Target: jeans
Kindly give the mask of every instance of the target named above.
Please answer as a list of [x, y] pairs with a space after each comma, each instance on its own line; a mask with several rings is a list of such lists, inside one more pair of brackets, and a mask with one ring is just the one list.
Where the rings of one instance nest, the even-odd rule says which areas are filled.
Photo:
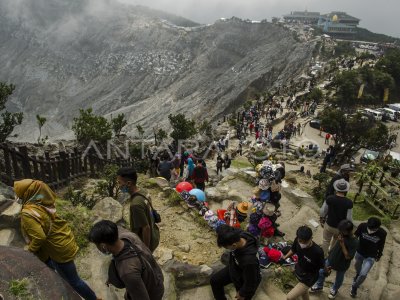
[[77, 273], [76, 267], [73, 261], [65, 263], [59, 263], [49, 259], [46, 263], [49, 267], [56, 271], [62, 278], [68, 282], [71, 286], [80, 296], [86, 300], [96, 300], [97, 298], [96, 294], [92, 291], [90, 287], [81, 279]]
[[[337, 292], [342, 285], [344, 280], [344, 276], [346, 272], [347, 271], [336, 271], [336, 276], [335, 281], [332, 287], [333, 290]], [[316, 283], [315, 282], [315, 286], [319, 288], [323, 288], [324, 282], [325, 280], [324, 269], [320, 269], [319, 273], [319, 277]], [[328, 260], [328, 258], [325, 263], [325, 265], [327, 268], [330, 264]]]
[[360, 286], [365, 280], [367, 276], [367, 275], [374, 264], [375, 263], [375, 259], [371, 257], [364, 257], [356, 251], [355, 258], [355, 262], [356, 276], [352, 286], [356, 289], [360, 287]]
[[309, 287], [306, 285], [300, 282], [287, 294], [287, 300], [295, 300], [301, 297], [302, 297], [303, 300], [309, 300]]

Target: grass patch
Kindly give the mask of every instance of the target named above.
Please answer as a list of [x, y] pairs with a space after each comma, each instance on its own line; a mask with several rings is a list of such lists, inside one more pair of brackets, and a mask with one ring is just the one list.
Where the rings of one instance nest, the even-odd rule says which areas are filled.
[[[353, 219], [359, 221], [365, 221], [369, 218], [374, 216], [375, 217], [379, 218], [386, 227], [390, 225], [392, 219], [388, 216], [382, 216], [375, 208], [368, 204], [369, 203], [365, 201], [365, 194], [361, 193], [357, 198], [357, 203], [354, 204], [353, 209]], [[354, 199], [355, 195], [355, 193], [349, 192], [347, 196], [351, 199]]]
[[167, 197], [167, 202], [168, 206], [177, 206], [181, 204], [182, 199], [179, 194], [179, 193], [174, 190], [170, 190], [172, 191], [169, 191], [169, 195]]
[[30, 293], [29, 288], [29, 282], [28, 278], [22, 278], [24, 279], [16, 280], [11, 280], [9, 283], [9, 293], [16, 297], [17, 299], [22, 300], [34, 300], [34, 296]]
[[89, 243], [87, 237], [93, 222], [93, 218], [89, 209], [81, 205], [75, 206], [68, 201], [57, 199], [56, 204], [58, 215], [65, 220], [67, 220], [72, 229], [77, 243], [81, 250], [85, 249]]
[[252, 168], [253, 167], [251, 163], [246, 160], [241, 160], [243, 159], [235, 160], [237, 159], [233, 160], [232, 161], [231, 163], [232, 167], [240, 169], [243, 168], [250, 168], [248, 167]]
[[293, 272], [292, 273], [292, 268], [288, 267], [277, 267], [275, 270], [275, 276], [273, 279], [274, 284], [287, 294], [297, 283], [297, 280]]

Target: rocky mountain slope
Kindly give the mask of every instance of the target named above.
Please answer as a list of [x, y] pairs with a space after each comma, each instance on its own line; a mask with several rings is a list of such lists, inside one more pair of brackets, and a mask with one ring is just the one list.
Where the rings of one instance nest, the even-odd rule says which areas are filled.
[[282, 84], [299, 76], [311, 57], [313, 43], [299, 43], [289, 31], [273, 24], [244, 22], [235, 18], [225, 21], [219, 21], [212, 25], [199, 26], [188, 20], [137, 6], [126, 6], [110, 0], [75, 0], [71, 1], [51, 0], [0, 0], [0, 81], [13, 82], [17, 87], [9, 105], [9, 110], [22, 110], [25, 114], [25, 122], [18, 130], [22, 140], [34, 140], [38, 135], [34, 118], [38, 114], [48, 117], [48, 122], [43, 130], [45, 135], [60, 138], [72, 137], [71, 132], [65, 135], [79, 109], [92, 107], [97, 114], [109, 115], [124, 112], [129, 120], [128, 133], [139, 123], [150, 129], [156, 124], [163, 126], [167, 124], [167, 114], [181, 112], [195, 118], [206, 117], [214, 120], [229, 112], [245, 100], [249, 90], [259, 90]]

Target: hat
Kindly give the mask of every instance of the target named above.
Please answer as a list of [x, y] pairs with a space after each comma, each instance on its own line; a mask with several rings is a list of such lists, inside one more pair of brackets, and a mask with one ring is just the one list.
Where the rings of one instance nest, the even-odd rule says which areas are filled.
[[259, 182], [259, 188], [262, 190], [267, 190], [270, 186], [270, 185], [269, 181], [265, 179], [261, 179]]
[[247, 202], [242, 202], [237, 205], [237, 211], [242, 214], [247, 215], [249, 208], [249, 203]]
[[253, 195], [254, 193], [255, 198], [258, 198], [256, 199], [260, 198], [261, 194], [261, 191], [259, 187], [255, 187], [253, 190]]
[[343, 164], [342, 166], [341, 164], [340, 171], [354, 171], [354, 168], [349, 164]]
[[205, 212], [204, 217], [205, 220], [207, 221], [213, 217], [214, 216], [214, 212], [211, 210], [207, 210], [209, 211]]
[[267, 216], [272, 216], [274, 213], [275, 209], [275, 205], [274, 205], [271, 203], [266, 203], [263, 209], [263, 213]]
[[338, 179], [340, 180], [336, 180], [333, 184], [333, 188], [334, 186], [335, 191], [340, 192], [348, 192], [349, 190], [350, 185], [347, 181], [343, 179]]

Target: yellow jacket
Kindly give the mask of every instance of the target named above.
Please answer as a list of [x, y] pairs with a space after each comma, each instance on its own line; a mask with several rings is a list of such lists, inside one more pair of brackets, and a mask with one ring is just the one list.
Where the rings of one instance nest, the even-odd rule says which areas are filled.
[[22, 199], [23, 206], [21, 213], [21, 224], [22, 232], [28, 240], [29, 246], [29, 250], [39, 257], [43, 262], [50, 258], [56, 262], [61, 263], [65, 263], [73, 260], [79, 249], [77, 245], [72, 231], [67, 222], [59, 217], [56, 212], [54, 204], [56, 196], [52, 190], [43, 182], [35, 180], [26, 179], [14, 183], [14, 189], [18, 197]]

